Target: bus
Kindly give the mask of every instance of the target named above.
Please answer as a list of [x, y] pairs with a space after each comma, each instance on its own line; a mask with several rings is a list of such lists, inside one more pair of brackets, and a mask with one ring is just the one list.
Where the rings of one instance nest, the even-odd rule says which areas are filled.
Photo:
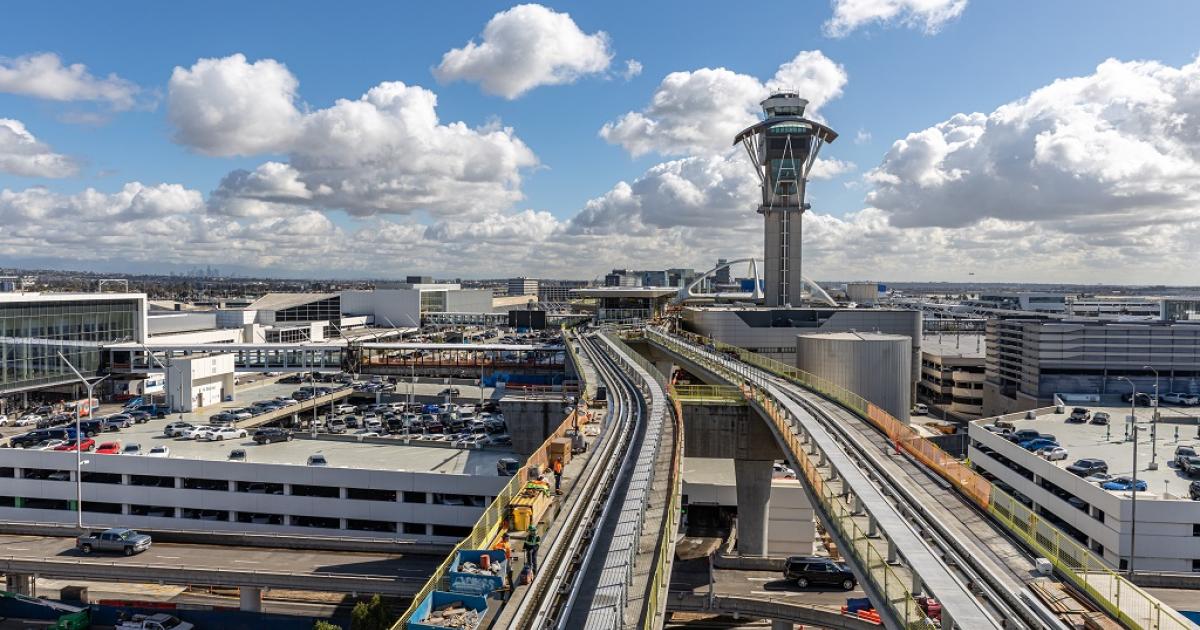
[[78, 407], [80, 417], [87, 417], [91, 415], [93, 411], [97, 410], [100, 405], [98, 399], [92, 398], [91, 400], [85, 399], [78, 400], [65, 403], [63, 412], [74, 415]]

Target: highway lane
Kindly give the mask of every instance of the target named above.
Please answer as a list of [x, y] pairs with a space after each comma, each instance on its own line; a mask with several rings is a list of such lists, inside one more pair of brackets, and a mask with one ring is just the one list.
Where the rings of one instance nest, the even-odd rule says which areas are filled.
[[387, 578], [426, 578], [442, 560], [443, 556], [414, 554], [404, 555], [377, 553], [299, 550], [191, 544], [155, 543], [148, 551], [128, 558], [119, 554], [99, 553], [85, 555], [74, 549], [74, 541], [68, 538], [8, 535], [0, 535], [0, 557], [11, 557], [22, 560], [65, 560], [114, 564], [149, 565], [200, 569], [359, 576]]
[[[812, 587], [802, 590], [791, 581], [784, 580], [780, 571], [753, 571], [726, 569], [715, 569], [715, 594], [748, 597], [790, 604], [827, 607], [837, 610], [846, 603], [847, 598], [863, 598], [867, 596], [860, 587], [847, 591], [831, 587]], [[689, 560], [676, 560], [672, 570], [670, 590], [701, 594], [708, 594], [709, 575], [707, 558]]]

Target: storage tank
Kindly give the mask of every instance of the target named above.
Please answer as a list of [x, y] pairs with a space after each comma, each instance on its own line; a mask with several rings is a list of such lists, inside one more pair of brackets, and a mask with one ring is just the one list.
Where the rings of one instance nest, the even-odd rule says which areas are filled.
[[797, 335], [796, 357], [798, 368], [827, 380], [852, 392], [877, 405], [902, 421], [908, 422], [911, 400], [912, 340], [909, 336], [871, 332], [830, 332], [826, 333], [808, 333]]
[[875, 282], [849, 282], [846, 286], [846, 292], [848, 300], [860, 304], [875, 304], [878, 302], [879, 290], [879, 284]]

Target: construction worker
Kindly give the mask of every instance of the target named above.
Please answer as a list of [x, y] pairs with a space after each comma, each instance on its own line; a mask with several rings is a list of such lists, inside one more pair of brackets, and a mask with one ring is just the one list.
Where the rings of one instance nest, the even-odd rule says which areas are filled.
[[515, 587], [512, 570], [512, 548], [509, 539], [508, 533], [504, 532], [501, 538], [493, 547], [493, 549], [504, 551], [505, 555], [507, 579], [508, 586], [504, 593], [504, 600], [507, 601], [512, 591]]
[[563, 468], [563, 463], [561, 458], [555, 458], [551, 465], [555, 476], [555, 494], [562, 494], [561, 489], [561, 483]]
[[526, 564], [535, 575], [537, 571], [537, 553], [540, 546], [541, 540], [535, 524], [531, 524], [528, 529], [526, 538], [524, 544], [524, 548], [526, 552]]

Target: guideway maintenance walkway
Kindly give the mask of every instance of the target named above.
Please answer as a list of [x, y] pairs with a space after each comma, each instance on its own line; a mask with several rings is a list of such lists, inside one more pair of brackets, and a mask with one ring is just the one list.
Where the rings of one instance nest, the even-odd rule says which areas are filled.
[[891, 626], [918, 627], [925, 623], [923, 613], [916, 606], [913, 597], [928, 590], [942, 605], [942, 628], [960, 626], [974, 630], [1005, 627], [1005, 619], [996, 616], [911, 526], [906, 515], [883, 493], [877, 480], [870, 477], [825, 427], [768, 373], [677, 338], [649, 329], [647, 339], [674, 357], [729, 382], [745, 387], [748, 400], [768, 422], [795, 469], [805, 477], [829, 530], [841, 534], [840, 549], [850, 552], [848, 558], [865, 579], [873, 601], [883, 605]]

